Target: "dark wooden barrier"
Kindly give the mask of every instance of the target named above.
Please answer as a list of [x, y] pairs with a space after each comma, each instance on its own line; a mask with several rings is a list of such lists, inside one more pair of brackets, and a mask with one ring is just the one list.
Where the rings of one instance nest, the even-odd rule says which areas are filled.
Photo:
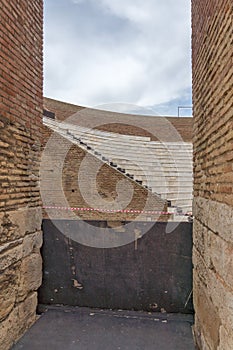
[[[43, 221], [44, 243], [42, 248], [43, 262], [43, 284], [39, 291], [39, 304], [58, 304], [84, 306], [100, 308], [146, 310], [147, 311], [193, 313], [192, 296], [192, 224], [184, 222], [179, 224], [172, 233], [166, 233], [166, 223], [158, 222], [153, 224], [148, 223], [148, 232], [136, 241], [117, 248], [95, 248], [83, 245], [69, 238], [58, 230], [55, 223], [47, 219]], [[60, 228], [63, 227], [62, 232], [83, 230], [83, 221], [64, 220], [59, 222]], [[89, 221], [85, 226], [85, 230], [106, 226], [107, 222]], [[147, 223], [134, 222], [135, 230], [141, 225], [144, 229]], [[126, 231], [121, 235], [127, 234], [127, 224]]]

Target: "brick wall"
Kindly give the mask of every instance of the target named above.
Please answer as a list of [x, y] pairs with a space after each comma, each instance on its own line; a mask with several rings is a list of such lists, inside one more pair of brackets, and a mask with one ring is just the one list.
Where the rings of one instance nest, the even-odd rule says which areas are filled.
[[[133, 181], [124, 176], [112, 168], [93, 157], [89, 155], [89, 166], [86, 172], [86, 178], [83, 190], [89, 199], [89, 203], [83, 198], [78, 181], [78, 177], [80, 166], [86, 154], [80, 147], [76, 147], [69, 145], [70, 149], [66, 156], [63, 168], [63, 190], [68, 206], [75, 207], [101, 207], [101, 202], [106, 200], [106, 205], [108, 209], [112, 209], [112, 202], [116, 200], [117, 196], [116, 188], [118, 182], [122, 180], [127, 181], [128, 186], [132, 185], [133, 193], [133, 197], [124, 208], [127, 210], [152, 210], [161, 211], [168, 208], [159, 197], [149, 192]], [[47, 98], [44, 98], [44, 108], [50, 111], [54, 112], [57, 120], [69, 120], [69, 117], [78, 112], [76, 117], [70, 121], [78, 124], [78, 125], [91, 127], [97, 123], [99, 124], [98, 129], [132, 135], [144, 136], [148, 136], [157, 141], [156, 135], [160, 135], [164, 141], [174, 141], [191, 141], [192, 129], [192, 118], [177, 118], [169, 117], [165, 123], [163, 118], [136, 116], [96, 110], [82, 107]], [[86, 220], [135, 220], [139, 219], [138, 215], [120, 213], [110, 214], [94, 212], [79, 213], [79, 217]], [[96, 181], [97, 189], [100, 197], [100, 201], [96, 201], [96, 205], [93, 205], [93, 187], [90, 181], [90, 175], [93, 173], [95, 165], [100, 167]], [[63, 194], [60, 194], [60, 200], [57, 190], [58, 186], [54, 186], [52, 190], [48, 183], [48, 192], [47, 197], [51, 205], [63, 203]], [[168, 217], [163, 215], [161, 216], [150, 214], [146, 214], [140, 217], [140, 220], [162, 220], [166, 221]], [[45, 176], [48, 179], [55, 174], [51, 172], [55, 165], [54, 160], [51, 153], [51, 158], [46, 162], [51, 165]], [[62, 211], [49, 210], [50, 217], [62, 217]], [[50, 130], [44, 126], [44, 140], [47, 141], [51, 135]], [[58, 136], [55, 145], [67, 144], [67, 141]], [[59, 152], [56, 146], [54, 157], [59, 157]], [[66, 148], [62, 146], [60, 154]], [[57, 164], [60, 164], [60, 160], [57, 160]], [[148, 130], [152, 130], [151, 134]]]
[[37, 302], [37, 289], [41, 282], [41, 259], [39, 251], [42, 242], [40, 201], [38, 177], [40, 150], [40, 139], [42, 107], [42, 0], [27, 1], [23, 0], [0, 0], [0, 137], [0, 277], [0, 350], [7, 350], [16, 339], [20, 337], [34, 321]]
[[[117, 209], [112, 202], [117, 202], [122, 204], [122, 208], [128, 210], [135, 210], [146, 211], [150, 210], [161, 211], [167, 210], [167, 206], [166, 202], [156, 195], [149, 192], [145, 189], [113, 168], [102, 162], [79, 147], [74, 145], [58, 134], [53, 134], [54, 141], [53, 142], [54, 147], [50, 147], [48, 152], [44, 153], [44, 163], [42, 163], [42, 170], [41, 185], [43, 204], [49, 206], [66, 206], [71, 207]], [[138, 214], [126, 213], [102, 213], [97, 211], [85, 212], [78, 211], [76, 219], [90, 220], [129, 221], [139, 219]], [[46, 218], [48, 213], [51, 218], [67, 218], [67, 211], [51, 209], [43, 213]], [[168, 215], [146, 214], [139, 216], [141, 220], [160, 220], [167, 221]], [[127, 196], [127, 192], [131, 187], [132, 195]]]
[[233, 60], [232, 37], [233, 19], [232, 0], [192, 0], [192, 30], [193, 93], [194, 113], [194, 212], [195, 217], [194, 228], [194, 247], [193, 251], [194, 271], [194, 301], [196, 314], [195, 325], [195, 335], [197, 343], [200, 349], [217, 350], [230, 350], [233, 346], [233, 240], [232, 232], [233, 222], [233, 127], [233, 116], [232, 112], [233, 104]]
[[83, 107], [63, 102], [48, 98], [44, 98], [44, 107], [55, 113], [57, 119], [62, 121], [74, 114], [77, 113], [77, 117], [78, 125], [82, 126], [93, 127], [96, 123], [97, 120], [100, 125], [95, 128], [97, 129], [123, 134], [151, 137], [152, 140], [158, 140], [158, 137], [164, 141], [170, 142], [180, 140], [178, 141], [192, 142], [192, 136], [193, 118], [187, 117], [155, 117], [134, 115], [105, 111]]

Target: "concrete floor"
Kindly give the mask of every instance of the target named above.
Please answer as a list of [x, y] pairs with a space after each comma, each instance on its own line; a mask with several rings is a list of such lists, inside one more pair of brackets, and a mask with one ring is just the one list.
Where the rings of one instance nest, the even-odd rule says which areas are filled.
[[100, 310], [86, 308], [68, 307], [49, 307], [40, 317], [34, 325], [16, 345], [11, 350], [20, 350], [18, 349], [30, 350], [116, 350], [195, 350], [194, 346], [191, 327], [193, 322], [193, 315], [149, 313], [144, 312]]

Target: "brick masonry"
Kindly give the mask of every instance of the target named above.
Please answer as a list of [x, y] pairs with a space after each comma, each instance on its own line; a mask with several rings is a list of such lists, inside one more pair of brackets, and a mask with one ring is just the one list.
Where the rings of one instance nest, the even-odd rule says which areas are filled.
[[[168, 209], [166, 202], [156, 195], [151, 193], [107, 164], [104, 163], [56, 133], [51, 136], [54, 138], [53, 145], [48, 151], [44, 152], [44, 166], [42, 166], [41, 189], [43, 204], [49, 206], [114, 209], [138, 210], [142, 211], [147, 210], [163, 211]], [[68, 215], [67, 211], [50, 209], [44, 212], [44, 217], [57, 218], [72, 218], [86, 220], [106, 220], [113, 221], [136, 220], [167, 220], [169, 216], [148, 214], [142, 215], [135, 214], [119, 213], [83, 212], [73, 212], [77, 214]], [[45, 131], [48, 137], [48, 131]]]
[[200, 349], [211, 350], [229, 350], [233, 348], [233, 281], [232, 277], [233, 265], [233, 240], [232, 236], [233, 218], [233, 127], [233, 117], [232, 113], [233, 103], [233, 48], [232, 43], [233, 13], [232, 0], [192, 0], [192, 49], [193, 83], [194, 123], [194, 214], [194, 246], [193, 251], [194, 273], [194, 304], [196, 313], [194, 330], [197, 344]]
[[[0, 40], [1, 49], [0, 54], [0, 128], [1, 163], [0, 184], [1, 189], [0, 200], [0, 298], [1, 302], [0, 315], [0, 328], [1, 350], [9, 349], [15, 340], [19, 338], [34, 321], [37, 301], [37, 290], [41, 282], [41, 259], [39, 250], [42, 243], [40, 198], [38, 182], [39, 168], [42, 101], [42, 0], [29, 1], [25, 0], [0, 0], [1, 21]], [[213, 350], [232, 350], [233, 308], [232, 254], [233, 250], [232, 231], [233, 216], [232, 169], [232, 118], [232, 87], [233, 83], [232, 46], [232, 0], [192, 0], [193, 50], [193, 89], [194, 111], [194, 168], [195, 172], [194, 193], [195, 197], [194, 204], [195, 217], [194, 228], [194, 300], [196, 312], [195, 333], [198, 346], [202, 349]], [[69, 202], [75, 205], [77, 188], [74, 183], [70, 183], [73, 170], [69, 165], [63, 176], [64, 187], [70, 193]], [[186, 119], [177, 118], [169, 121], [179, 131], [184, 141], [191, 140], [191, 131], [187, 128]], [[118, 123], [110, 126], [109, 119], [104, 112], [101, 118], [107, 126], [100, 128], [111, 131], [126, 132], [120, 117]], [[111, 200], [116, 196], [115, 187], [110, 184], [107, 192], [103, 190], [104, 179], [98, 182], [99, 190], [104, 198]], [[144, 131], [133, 129], [129, 126], [126, 133], [145, 135]], [[171, 136], [169, 127], [162, 132], [170, 142]], [[84, 153], [78, 149], [69, 151], [79, 156], [84, 157]], [[96, 111], [89, 114], [90, 124], [96, 117]], [[126, 122], [131, 122], [130, 117], [124, 116]], [[145, 126], [150, 122], [150, 118], [146, 117]], [[193, 123], [189, 118], [188, 125]]]
[[36, 319], [37, 290], [41, 282], [41, 269], [42, 263], [40, 253], [42, 241], [41, 222], [42, 218], [39, 185], [39, 162], [41, 150], [40, 136], [42, 124], [42, 22], [43, 5], [41, 0], [28, 1], [24, 0], [0, 0], [0, 11], [1, 15], [0, 28], [0, 143], [1, 150], [0, 159], [0, 309], [0, 350], [6, 350], [15, 342]]
[[142, 136], [147, 136], [154, 140], [163, 139], [161, 140], [170, 142], [180, 140], [178, 141], [192, 142], [192, 136], [193, 118], [187, 117], [157, 117], [143, 116], [105, 111], [83, 107], [67, 103], [44, 97], [44, 107], [55, 113], [57, 119], [62, 121], [74, 114], [78, 114], [76, 119], [79, 126], [93, 127], [98, 120], [99, 125], [95, 127], [96, 129], [123, 134]]
[[[162, 211], [168, 208], [159, 197], [149, 192], [145, 189], [109, 166], [103, 163], [77, 146], [72, 146], [68, 141], [57, 135], [57, 141], [54, 142], [55, 147], [46, 163], [52, 165], [47, 170], [45, 177], [48, 189], [47, 196], [51, 205], [64, 205], [63, 194], [67, 201], [66, 205], [70, 207], [93, 207], [102, 208], [104, 200], [106, 209], [112, 209], [114, 206], [113, 202], [119, 199], [117, 192], [117, 184], [124, 180], [126, 188], [132, 187], [133, 195], [132, 200], [128, 201], [124, 207], [127, 210], [151, 210]], [[105, 131], [116, 132], [124, 134], [142, 136], [149, 136], [154, 140], [158, 140], [160, 135], [162, 141], [191, 141], [192, 129], [192, 118], [182, 118], [170, 117], [168, 118], [135, 116], [91, 109], [78, 106], [47, 98], [44, 98], [44, 108], [55, 113], [56, 119], [61, 121], [68, 120], [72, 123], [71, 116], [77, 114], [72, 120], [79, 125], [91, 127], [97, 123], [99, 124], [97, 128]], [[121, 213], [110, 214], [94, 212], [79, 212], [78, 218], [89, 220], [97, 220], [101, 219], [108, 220], [167, 220], [168, 217], [148, 214], [140, 216], [131, 214]], [[53, 170], [55, 166], [54, 159], [61, 156], [65, 148], [69, 149], [66, 155], [62, 170], [63, 190], [59, 200], [57, 191], [58, 185], [53, 186], [53, 190], [49, 185], [49, 181], [55, 183], [52, 179], [55, 175]], [[82, 172], [80, 170], [84, 160], [88, 158], [88, 169], [86, 169], [86, 175], [80, 190], [80, 180], [78, 183], [78, 177]], [[64, 217], [64, 211], [49, 210], [48, 214], [53, 217]], [[47, 141], [52, 134], [46, 126], [44, 129], [44, 140]], [[95, 171], [94, 168], [98, 168], [98, 175], [91, 182], [91, 178]], [[98, 194], [94, 195], [95, 189], [95, 184]], [[58, 159], [55, 164], [61, 164]], [[59, 145], [63, 144], [59, 152]], [[84, 192], [86, 198], [82, 197]], [[123, 198], [126, 193], [122, 194]], [[152, 129], [152, 133], [148, 132]]]

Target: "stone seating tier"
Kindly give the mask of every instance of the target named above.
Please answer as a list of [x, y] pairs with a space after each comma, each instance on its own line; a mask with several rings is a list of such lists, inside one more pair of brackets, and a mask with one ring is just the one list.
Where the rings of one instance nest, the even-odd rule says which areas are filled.
[[79, 139], [79, 137], [82, 141], [87, 142], [95, 147], [100, 146], [104, 146], [108, 145], [109, 147], [113, 148], [116, 146], [122, 148], [134, 149], [135, 147], [146, 148], [153, 151], [153, 150], [171, 152], [179, 152], [192, 151], [192, 147], [188, 145], [180, 144], [182, 145], [175, 145], [171, 146], [166, 144], [157, 144], [151, 145], [151, 141], [144, 142], [146, 141], [141, 142], [136, 140], [127, 140], [119, 138], [114, 139], [106, 138], [93, 139], [93, 138], [88, 136], [87, 134], [82, 136], [78, 136], [73, 133], [69, 131], [69, 134]]
[[44, 118], [44, 124], [46, 125], [66, 139], [99, 158], [103, 163], [107, 163], [118, 171], [122, 172], [127, 176], [153, 192], [158, 194], [164, 199], [171, 201], [171, 206], [179, 206], [185, 211], [192, 211], [192, 143], [172, 142], [161, 143], [157, 141], [150, 141], [150, 137], [116, 134], [109, 132], [84, 128], [76, 125], [71, 127], [71, 124], [58, 122], [53, 120], [46, 120], [49, 118]]

